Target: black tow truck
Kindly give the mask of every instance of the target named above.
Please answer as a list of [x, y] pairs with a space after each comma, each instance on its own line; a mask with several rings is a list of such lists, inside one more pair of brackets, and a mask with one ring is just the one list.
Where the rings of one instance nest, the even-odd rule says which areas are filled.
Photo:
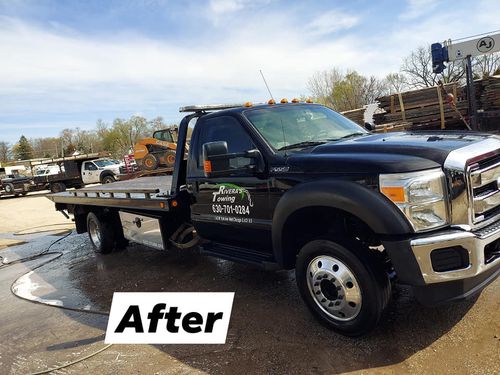
[[[180, 123], [176, 161], [172, 176], [148, 177], [50, 195], [57, 208], [73, 214], [78, 234], [88, 232], [95, 251], [105, 253], [124, 246], [129, 239], [157, 249], [184, 248], [197, 244], [203, 253], [230, 260], [258, 264], [269, 269], [295, 269], [298, 287], [307, 306], [322, 323], [342, 334], [353, 336], [364, 334], [377, 324], [391, 296], [391, 285], [395, 282], [411, 285], [418, 300], [427, 305], [463, 299], [476, 294], [497, 278], [500, 272], [500, 140], [499, 136], [469, 132], [413, 132], [373, 134], [337, 113], [321, 105], [297, 102], [278, 104], [181, 107], [181, 112], [189, 112]], [[195, 123], [187, 158], [185, 154], [188, 125]]]

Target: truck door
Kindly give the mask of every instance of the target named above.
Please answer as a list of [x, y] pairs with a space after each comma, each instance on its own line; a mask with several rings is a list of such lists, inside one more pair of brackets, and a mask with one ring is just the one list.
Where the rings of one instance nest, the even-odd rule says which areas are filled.
[[99, 171], [97, 167], [94, 163], [90, 161], [87, 161], [82, 164], [82, 179], [84, 184], [88, 184], [97, 183], [99, 182]]
[[258, 250], [264, 252], [272, 252], [271, 233], [271, 213], [269, 209], [269, 198], [268, 179], [249, 171], [241, 171], [242, 168], [251, 164], [254, 160], [247, 158], [236, 158], [230, 160], [230, 169], [239, 169], [240, 171], [225, 177], [205, 177], [203, 169], [202, 150], [202, 145], [207, 142], [226, 141], [229, 153], [243, 152], [257, 148], [245, 127], [239, 118], [227, 115], [199, 119], [196, 125], [194, 141], [190, 150], [190, 162], [187, 181], [195, 196], [195, 202], [191, 207], [192, 220], [198, 232], [202, 237], [225, 244]]

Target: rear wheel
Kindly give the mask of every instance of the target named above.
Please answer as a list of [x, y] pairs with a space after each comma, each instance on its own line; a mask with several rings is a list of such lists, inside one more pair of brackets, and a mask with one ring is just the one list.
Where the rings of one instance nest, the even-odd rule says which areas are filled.
[[60, 182], [56, 182], [56, 183], [51, 184], [50, 189], [52, 193], [57, 193], [62, 192], [66, 190], [66, 186], [64, 183]]
[[307, 305], [320, 322], [339, 333], [349, 336], [360, 336], [372, 330], [378, 322], [388, 302], [390, 294], [390, 284], [387, 275], [378, 260], [370, 255], [367, 249], [363, 249], [358, 243], [351, 241], [342, 241], [342, 244], [328, 240], [315, 240], [306, 244], [301, 250], [297, 258], [296, 275], [297, 282], [301, 295]]
[[4, 189], [7, 194], [13, 194], [15, 190], [14, 187], [15, 186], [11, 183], [7, 183], [5, 184], [4, 185]]
[[115, 233], [111, 225], [107, 221], [102, 219], [102, 217], [98, 216], [93, 212], [89, 212], [87, 216], [87, 229], [89, 238], [96, 253], [108, 253], [112, 251], [114, 247], [115, 243]]
[[152, 154], [148, 154], [143, 158], [142, 163], [143, 168], [147, 170], [153, 170], [157, 169], [159, 163], [157, 158], [156, 156]]

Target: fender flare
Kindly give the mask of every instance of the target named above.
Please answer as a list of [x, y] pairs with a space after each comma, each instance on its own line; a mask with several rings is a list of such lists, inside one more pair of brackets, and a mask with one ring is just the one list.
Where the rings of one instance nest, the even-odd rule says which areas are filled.
[[283, 233], [288, 219], [299, 209], [316, 206], [328, 207], [344, 211], [356, 217], [368, 225], [374, 233], [382, 235], [401, 235], [412, 233], [413, 229], [408, 221], [395, 205], [381, 194], [355, 182], [342, 180], [322, 180], [302, 183], [285, 193], [279, 201], [273, 214], [272, 240], [275, 258], [280, 265], [285, 265], [286, 250], [284, 246]]
[[115, 174], [110, 170], [104, 170], [100, 173], [99, 178], [99, 180], [102, 184], [102, 180], [107, 176], [112, 176], [114, 179]]

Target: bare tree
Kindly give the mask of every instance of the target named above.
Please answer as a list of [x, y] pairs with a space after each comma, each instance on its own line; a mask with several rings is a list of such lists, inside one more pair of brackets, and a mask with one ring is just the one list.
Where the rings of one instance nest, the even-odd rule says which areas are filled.
[[474, 60], [474, 65], [473, 67], [475, 78], [482, 78], [496, 74], [498, 74], [500, 69], [500, 53], [494, 53], [492, 54], [488, 54], [481, 56], [476, 57]]
[[393, 94], [402, 92], [408, 89], [408, 85], [406, 76], [400, 73], [390, 73], [385, 77], [386, 87], [388, 91], [388, 94]]
[[335, 86], [343, 79], [344, 75], [338, 68], [332, 68], [334, 69], [316, 72], [309, 80], [307, 84], [308, 89], [316, 99], [318, 101], [333, 108], [335, 107], [335, 103], [333, 103], [332, 93]]
[[5, 162], [9, 160], [10, 156], [10, 147], [8, 143], [3, 141], [1, 141], [0, 144], [0, 162]]
[[400, 71], [406, 75], [409, 87], [418, 88], [429, 87], [437, 85], [439, 79], [445, 83], [460, 81], [465, 77], [465, 69], [462, 61], [449, 62], [446, 69], [441, 74], [435, 74], [432, 70], [432, 59], [430, 46], [420, 46], [404, 59]]
[[56, 157], [60, 155], [59, 152], [61, 143], [59, 138], [51, 137], [47, 137], [41, 138], [30, 139], [30, 143], [32, 144], [33, 150], [33, 154], [35, 158]]
[[[436, 75], [432, 70], [432, 58], [430, 46], [420, 46], [409, 54], [403, 61], [400, 71], [406, 76], [409, 86], [413, 88], [419, 88], [435, 86], [440, 79], [443, 83], [457, 82], [464, 83], [465, 79], [465, 60], [458, 60], [446, 63], [446, 67], [442, 73]], [[499, 53], [475, 57], [472, 61], [473, 70], [476, 78], [482, 78], [493, 74], [499, 68], [500, 62], [500, 55]]]

